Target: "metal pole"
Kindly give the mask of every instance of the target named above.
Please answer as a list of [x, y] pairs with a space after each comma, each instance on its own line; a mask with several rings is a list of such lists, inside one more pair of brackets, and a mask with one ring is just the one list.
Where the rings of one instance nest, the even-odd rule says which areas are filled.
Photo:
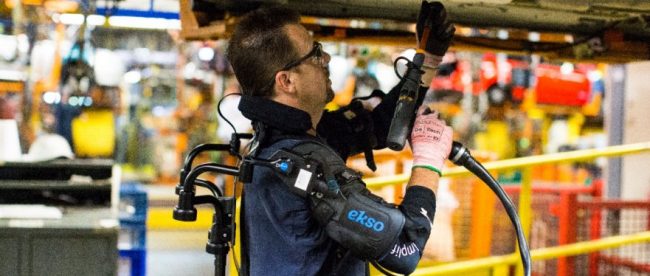
[[[607, 135], [609, 145], [623, 144], [624, 140], [625, 113], [624, 109], [625, 105], [625, 76], [626, 74], [625, 65], [611, 65], [608, 71], [609, 78], [607, 79], [608, 88], [607, 86], [608, 96], [604, 99], [610, 104], [604, 104], [610, 108], [606, 111], [609, 116], [605, 116], [605, 128]], [[605, 196], [611, 198], [620, 198], [621, 194], [621, 183], [622, 159], [620, 158], [610, 158], [607, 163], [606, 172], [606, 192]]]

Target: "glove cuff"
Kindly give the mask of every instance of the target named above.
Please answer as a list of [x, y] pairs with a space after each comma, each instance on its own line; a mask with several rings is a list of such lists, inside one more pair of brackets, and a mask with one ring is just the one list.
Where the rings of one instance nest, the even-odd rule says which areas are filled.
[[437, 173], [438, 175], [442, 177], [442, 173], [441, 170], [433, 166], [429, 165], [413, 165], [412, 168], [422, 168], [430, 170]]

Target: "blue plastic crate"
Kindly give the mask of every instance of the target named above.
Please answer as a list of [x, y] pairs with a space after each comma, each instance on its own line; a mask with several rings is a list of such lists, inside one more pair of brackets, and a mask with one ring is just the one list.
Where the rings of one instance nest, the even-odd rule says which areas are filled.
[[146, 221], [147, 212], [148, 206], [148, 201], [147, 194], [141, 184], [131, 182], [127, 182], [122, 184], [120, 188], [120, 220], [138, 220], [145, 224]]
[[133, 182], [122, 183], [120, 190], [120, 201], [119, 208], [120, 234], [118, 243], [119, 253], [121, 261], [129, 261], [130, 276], [142, 276], [146, 275], [146, 223], [148, 204], [148, 200], [146, 191], [141, 184]]
[[146, 249], [146, 226], [139, 224], [130, 225], [124, 222], [120, 222], [120, 232], [118, 240], [118, 249], [131, 249], [133, 248], [138, 249]]
[[129, 272], [123, 273], [120, 270], [120, 275], [141, 276], [146, 276], [146, 257], [147, 253], [146, 249], [120, 249], [119, 251], [120, 261], [128, 261], [130, 265], [124, 266], [129, 268]]

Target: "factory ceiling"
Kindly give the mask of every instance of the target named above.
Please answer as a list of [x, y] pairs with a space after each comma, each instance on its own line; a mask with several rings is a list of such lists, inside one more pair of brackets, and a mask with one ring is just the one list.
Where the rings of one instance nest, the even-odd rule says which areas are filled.
[[[459, 26], [453, 47], [458, 49], [489, 50], [523, 53], [535, 53], [558, 59], [580, 59], [610, 62], [621, 62], [650, 59], [650, 1], [634, 0], [492, 0], [482, 1], [458, 0], [443, 0], [451, 20]], [[185, 38], [227, 37], [229, 28], [239, 13], [266, 4], [287, 4], [305, 15], [303, 22], [312, 29], [319, 38], [329, 40], [392, 43], [408, 45], [413, 43], [413, 24], [418, 13], [421, 0], [250, 0], [246, 1], [224, 0], [181, 0], [181, 20], [186, 21], [183, 17], [183, 5], [190, 6], [195, 3], [194, 14], [202, 14], [217, 20], [224, 19], [223, 27], [216, 32], [202, 32], [183, 22]], [[199, 9], [196, 3], [202, 3]]]

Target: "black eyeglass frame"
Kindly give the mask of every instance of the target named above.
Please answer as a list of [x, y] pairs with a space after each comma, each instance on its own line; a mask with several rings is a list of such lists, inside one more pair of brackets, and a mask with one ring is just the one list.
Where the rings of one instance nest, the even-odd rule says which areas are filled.
[[278, 72], [290, 70], [291, 69], [298, 66], [310, 58], [314, 57], [319, 58], [319, 59], [323, 57], [323, 52], [321, 43], [317, 41], [314, 41], [312, 50], [304, 56], [295, 61], [287, 63], [284, 67], [277, 71], [273, 74], [274, 77], [270, 84], [265, 87], [264, 91], [271, 89], [275, 81], [275, 76]]
[[305, 61], [312, 57], [321, 58], [323, 57], [322, 45], [319, 41], [314, 41], [312, 50], [304, 56], [297, 60], [293, 62], [291, 62], [287, 64], [281, 69], [276, 72], [284, 71], [288, 70], [299, 65]]

